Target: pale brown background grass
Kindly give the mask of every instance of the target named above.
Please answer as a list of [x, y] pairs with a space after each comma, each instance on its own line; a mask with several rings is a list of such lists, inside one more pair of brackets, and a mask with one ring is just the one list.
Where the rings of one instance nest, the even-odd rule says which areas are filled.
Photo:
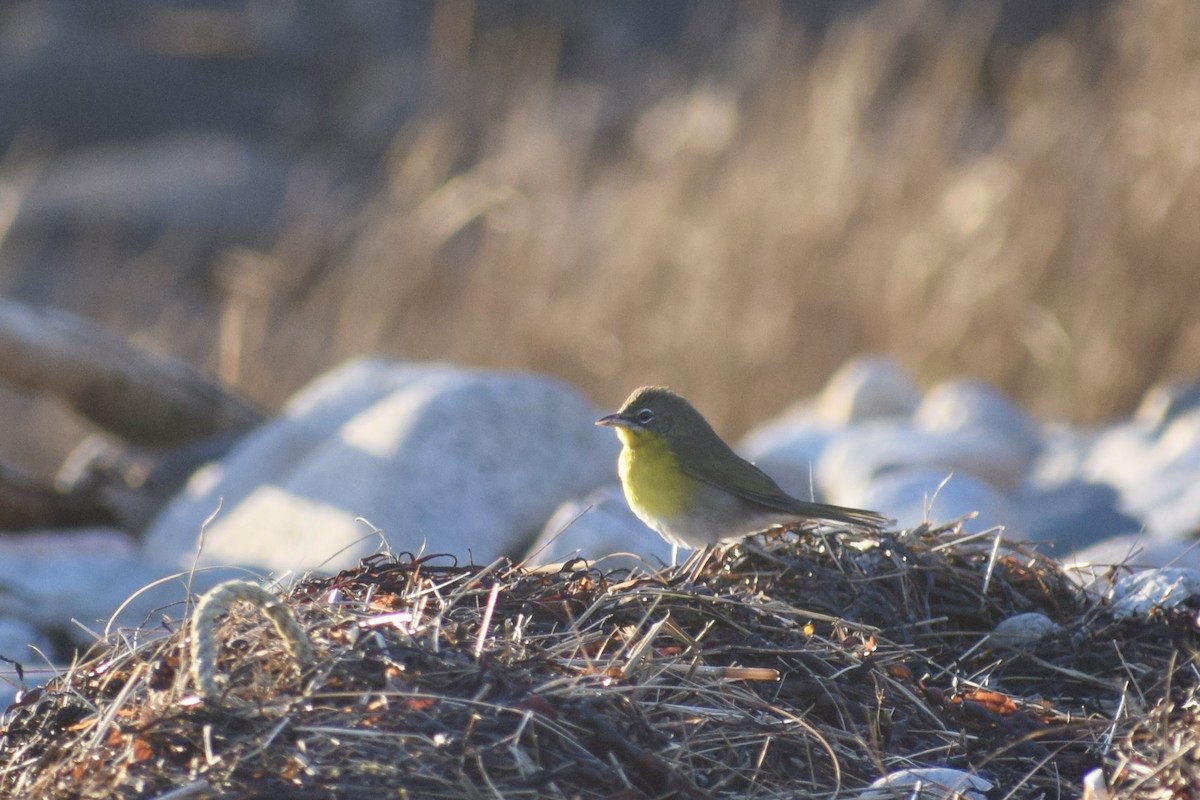
[[[995, 17], [986, 4], [951, 13], [939, 3], [887, 1], [814, 37], [764, 3], [720, 17], [722, 44], [703, 56], [661, 54], [630, 65], [626, 81], [563, 77], [561, 33], [551, 24], [496, 31], [478, 27], [469, 3], [439, 2], [432, 31], [435, 47], [419, 73], [421, 101], [396, 134], [373, 193], [334, 225], [325, 216], [339, 189], [297, 190], [285, 209], [286, 231], [274, 244], [224, 257], [207, 303], [162, 289], [142, 260], [113, 273], [87, 312], [149, 344], [219, 369], [253, 399], [274, 408], [311, 376], [349, 356], [368, 351], [550, 373], [575, 384], [601, 405], [614, 406], [635, 384], [664, 382], [693, 397], [722, 431], [740, 431], [817, 388], [845, 359], [869, 350], [893, 354], [926, 384], [958, 375], [992, 380], [1042, 417], [1095, 423], [1128, 412], [1151, 382], [1196, 376], [1200, 337], [1200, 5], [1190, 0], [1127, 0], [1027, 44], [987, 46]], [[692, 23], [701, 34], [708, 21], [700, 5]]]

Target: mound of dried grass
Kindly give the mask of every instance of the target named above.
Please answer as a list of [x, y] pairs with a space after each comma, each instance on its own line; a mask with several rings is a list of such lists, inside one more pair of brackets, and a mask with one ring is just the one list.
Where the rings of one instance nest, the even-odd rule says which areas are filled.
[[[882, 775], [908, 766], [946, 765], [981, 774], [1014, 797], [1077, 796], [1084, 773], [1103, 765], [1117, 796], [1154, 797], [1196, 782], [1194, 708], [1196, 630], [1188, 614], [1118, 622], [1065, 576], [1058, 564], [1023, 549], [944, 528], [881, 536], [857, 532], [775, 534], [732, 548], [690, 588], [672, 571], [656, 575], [602, 574], [579, 563], [554, 573], [509, 566], [456, 566], [441, 557], [376, 557], [336, 577], [299, 582], [282, 600], [307, 632], [316, 660], [298, 663], [255, 607], [233, 603], [211, 631], [219, 645], [215, 683], [204, 690], [192, 678], [195, 638], [183, 629], [131, 645], [129, 637], [99, 645], [88, 659], [9, 709], [0, 732], [0, 795], [18, 797], [377, 797], [766, 798], [851, 795]], [[985, 637], [1002, 618], [1039, 610], [1062, 627], [1024, 651], [993, 648]]]

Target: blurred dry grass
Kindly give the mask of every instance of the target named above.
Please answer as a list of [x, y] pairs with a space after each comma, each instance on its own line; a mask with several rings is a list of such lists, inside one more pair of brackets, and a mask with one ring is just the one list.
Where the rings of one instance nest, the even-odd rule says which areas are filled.
[[[740, 430], [818, 387], [843, 360], [865, 350], [891, 353], [927, 382], [964, 374], [994, 381], [1041, 415], [1087, 422], [1126, 412], [1150, 383], [1174, 376], [1198, 377], [1200, 281], [1200, 6], [1192, 0], [1120, 0], [1099, 16], [1015, 50], [987, 49], [992, 23], [985, 4], [956, 14], [935, 1], [889, 0], [834, 24], [818, 42], [765, 3], [739, 7], [709, 60], [658, 58], [628, 65], [634, 81], [608, 83], [558, 77], [563, 35], [551, 23], [514, 33], [476, 29], [471, 3], [443, 1], [434, 16], [432, 57], [422, 76], [424, 101], [396, 136], [377, 193], [343, 229], [323, 223], [321, 196], [299, 190], [287, 212], [295, 222], [270, 252], [234, 254], [219, 272], [225, 314], [220, 325], [169, 306], [143, 336], [170, 343], [198, 338], [216, 354], [216, 328], [223, 329], [222, 368], [251, 397], [272, 406], [325, 367], [363, 350], [543, 371], [577, 384], [602, 405], [614, 405], [639, 382], [664, 382], [695, 398], [722, 430]], [[711, 24], [700, 5], [693, 26]]]
[[[820, 43], [809, 41], [766, 8], [740, 19], [720, 69], [670, 76], [674, 84], [637, 114], [616, 148], [606, 141], [606, 87], [553, 81], [553, 33], [544, 33], [540, 58], [478, 41], [465, 76], [522, 75], [465, 92], [447, 76], [436, 106], [420, 113], [396, 138], [386, 192], [365, 213], [346, 247], [288, 302], [245, 371], [255, 396], [279, 379], [364, 349], [546, 371], [575, 382], [602, 402], [615, 403], [634, 383], [665, 381], [694, 396], [726, 426], [743, 427], [815, 387], [844, 359], [864, 349], [891, 352], [927, 380], [966, 373], [995, 381], [1044, 415], [1094, 421], [1127, 409], [1148, 383], [1172, 375], [1193, 375], [1200, 346], [1200, 181], [1200, 6], [1183, 1], [1117, 4], [1099, 26], [1039, 40], [994, 71], [1003, 80], [985, 97], [979, 79], [990, 22], [977, 13], [953, 17], [936, 3], [888, 2], [835, 26]], [[277, 254], [292, 264], [303, 247], [284, 241]], [[994, 142], [973, 143], [990, 126]]]

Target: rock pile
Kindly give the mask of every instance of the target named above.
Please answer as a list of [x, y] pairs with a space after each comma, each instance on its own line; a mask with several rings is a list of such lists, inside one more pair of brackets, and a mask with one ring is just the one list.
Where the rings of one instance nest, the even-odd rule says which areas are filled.
[[[297, 395], [280, 416], [247, 435], [226, 457], [198, 471], [138, 544], [112, 531], [35, 534], [0, 541], [0, 622], [40, 631], [67, 630], [78, 642], [111, 625], [138, 624], [222, 579], [248, 571], [279, 578], [346, 569], [382, 547], [395, 553], [450, 553], [463, 563], [485, 564], [503, 556], [545, 564], [581, 557], [609, 566], [639, 564], [648, 569], [669, 561], [669, 547], [628, 512], [615, 481], [616, 441], [591, 423], [603, 412], [571, 388], [541, 376], [477, 371], [452, 366], [360, 359], [331, 372]], [[903, 370], [887, 359], [868, 356], [845, 365], [817, 397], [799, 403], [745, 436], [740, 449], [796, 496], [879, 510], [895, 518], [899, 529], [963, 518], [964, 532], [1027, 542], [1065, 563], [1197, 567], [1192, 539], [1200, 524], [1200, 392], [1194, 385], [1153, 388], [1133, 418], [1093, 430], [1037, 421], [993, 388], [975, 381], [952, 380], [922, 392]], [[7, 658], [29, 662], [32, 652], [5, 651]]]

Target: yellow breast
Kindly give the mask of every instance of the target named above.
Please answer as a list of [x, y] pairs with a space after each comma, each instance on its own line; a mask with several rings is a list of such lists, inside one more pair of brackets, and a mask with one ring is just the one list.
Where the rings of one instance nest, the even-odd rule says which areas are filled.
[[686, 475], [680, 470], [676, 459], [662, 438], [645, 432], [619, 428], [617, 433], [623, 445], [619, 461], [619, 474], [628, 504], [637, 516], [652, 527], [659, 528], [654, 522], [678, 517], [690, 508], [691, 502], [701, 487], [700, 482]]

